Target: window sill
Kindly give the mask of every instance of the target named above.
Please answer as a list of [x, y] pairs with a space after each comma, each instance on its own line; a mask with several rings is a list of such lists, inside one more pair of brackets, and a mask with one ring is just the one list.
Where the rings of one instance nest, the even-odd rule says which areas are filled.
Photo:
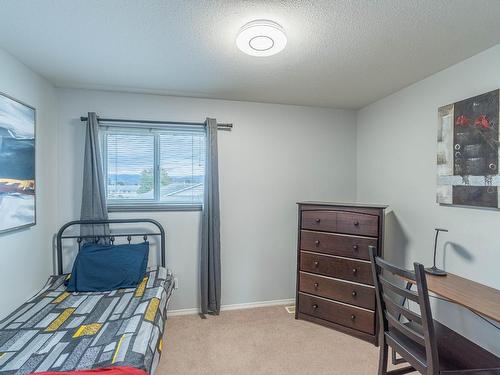
[[168, 204], [170, 205], [154, 204], [149, 205], [147, 204], [121, 205], [113, 204], [108, 206], [108, 212], [146, 212], [169, 211], [202, 211], [202, 205], [176, 205]]

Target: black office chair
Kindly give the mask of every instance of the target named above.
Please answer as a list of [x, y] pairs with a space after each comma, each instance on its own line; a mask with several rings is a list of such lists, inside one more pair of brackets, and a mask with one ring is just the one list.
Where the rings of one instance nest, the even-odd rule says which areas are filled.
[[[380, 321], [381, 333], [380, 340], [379, 375], [399, 375], [417, 371], [426, 375], [450, 374], [459, 375], [500, 375], [500, 358], [486, 351], [462, 336], [433, 320], [424, 268], [422, 264], [414, 263], [414, 271], [405, 270], [389, 263], [376, 255], [376, 249], [370, 245], [369, 252], [371, 261], [377, 301], [377, 308]], [[396, 369], [388, 372], [388, 360], [389, 346], [411, 366]], [[411, 301], [416, 304], [415, 309], [410, 309], [405, 306], [407, 300]], [[410, 284], [416, 284], [418, 291], [411, 291]], [[403, 285], [408, 282], [407, 287]]]

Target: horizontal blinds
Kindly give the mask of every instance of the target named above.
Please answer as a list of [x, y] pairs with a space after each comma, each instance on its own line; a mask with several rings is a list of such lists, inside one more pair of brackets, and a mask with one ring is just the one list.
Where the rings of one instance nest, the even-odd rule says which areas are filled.
[[135, 132], [143, 132], [147, 131], [152, 132], [175, 131], [184, 132], [192, 132], [205, 133], [205, 129], [204, 125], [199, 125], [191, 124], [187, 125], [183, 124], [167, 124], [161, 125], [145, 123], [135, 122], [122, 123], [116, 122], [104, 122], [100, 121], [99, 124], [101, 129], [105, 131]]
[[203, 200], [203, 187], [205, 168], [205, 133], [193, 132], [170, 131], [159, 134], [159, 150], [160, 168], [161, 172], [160, 177], [160, 201], [168, 203], [195, 204], [201, 204]]
[[154, 180], [153, 175], [155, 167], [154, 147], [155, 141], [154, 136], [149, 134], [126, 134], [109, 132], [106, 137], [107, 177], [107, 191], [108, 199], [125, 200], [150, 200], [154, 199]]
[[138, 127], [107, 127], [105, 124], [102, 128], [104, 135], [104, 153], [107, 179], [107, 196], [111, 203], [133, 204], [133, 202], [142, 202], [178, 205], [197, 205], [203, 202], [203, 185], [205, 170], [205, 133], [203, 127], [195, 126], [161, 126], [160, 128], [148, 126]]

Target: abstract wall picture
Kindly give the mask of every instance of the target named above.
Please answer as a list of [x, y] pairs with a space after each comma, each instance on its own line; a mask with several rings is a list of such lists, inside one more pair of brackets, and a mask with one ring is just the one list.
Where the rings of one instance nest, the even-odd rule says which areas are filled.
[[437, 202], [443, 204], [484, 207], [499, 208], [499, 190], [500, 180], [498, 172], [499, 160], [499, 127], [500, 105], [499, 89], [439, 108], [438, 113], [439, 122], [438, 126], [437, 175], [438, 179], [437, 196]]
[[33, 225], [36, 221], [35, 206], [35, 109], [0, 93], [0, 232], [3, 232]]

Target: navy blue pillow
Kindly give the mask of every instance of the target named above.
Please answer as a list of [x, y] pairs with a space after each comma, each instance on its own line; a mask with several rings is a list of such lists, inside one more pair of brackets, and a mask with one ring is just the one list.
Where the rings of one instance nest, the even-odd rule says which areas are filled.
[[132, 288], [137, 286], [143, 279], [147, 268], [149, 249], [149, 242], [135, 244], [109, 245], [101, 245], [93, 243], [88, 243], [82, 246], [75, 260], [70, 278], [67, 284], [67, 291], [74, 292], [87, 292], [108, 291], [123, 288]]

